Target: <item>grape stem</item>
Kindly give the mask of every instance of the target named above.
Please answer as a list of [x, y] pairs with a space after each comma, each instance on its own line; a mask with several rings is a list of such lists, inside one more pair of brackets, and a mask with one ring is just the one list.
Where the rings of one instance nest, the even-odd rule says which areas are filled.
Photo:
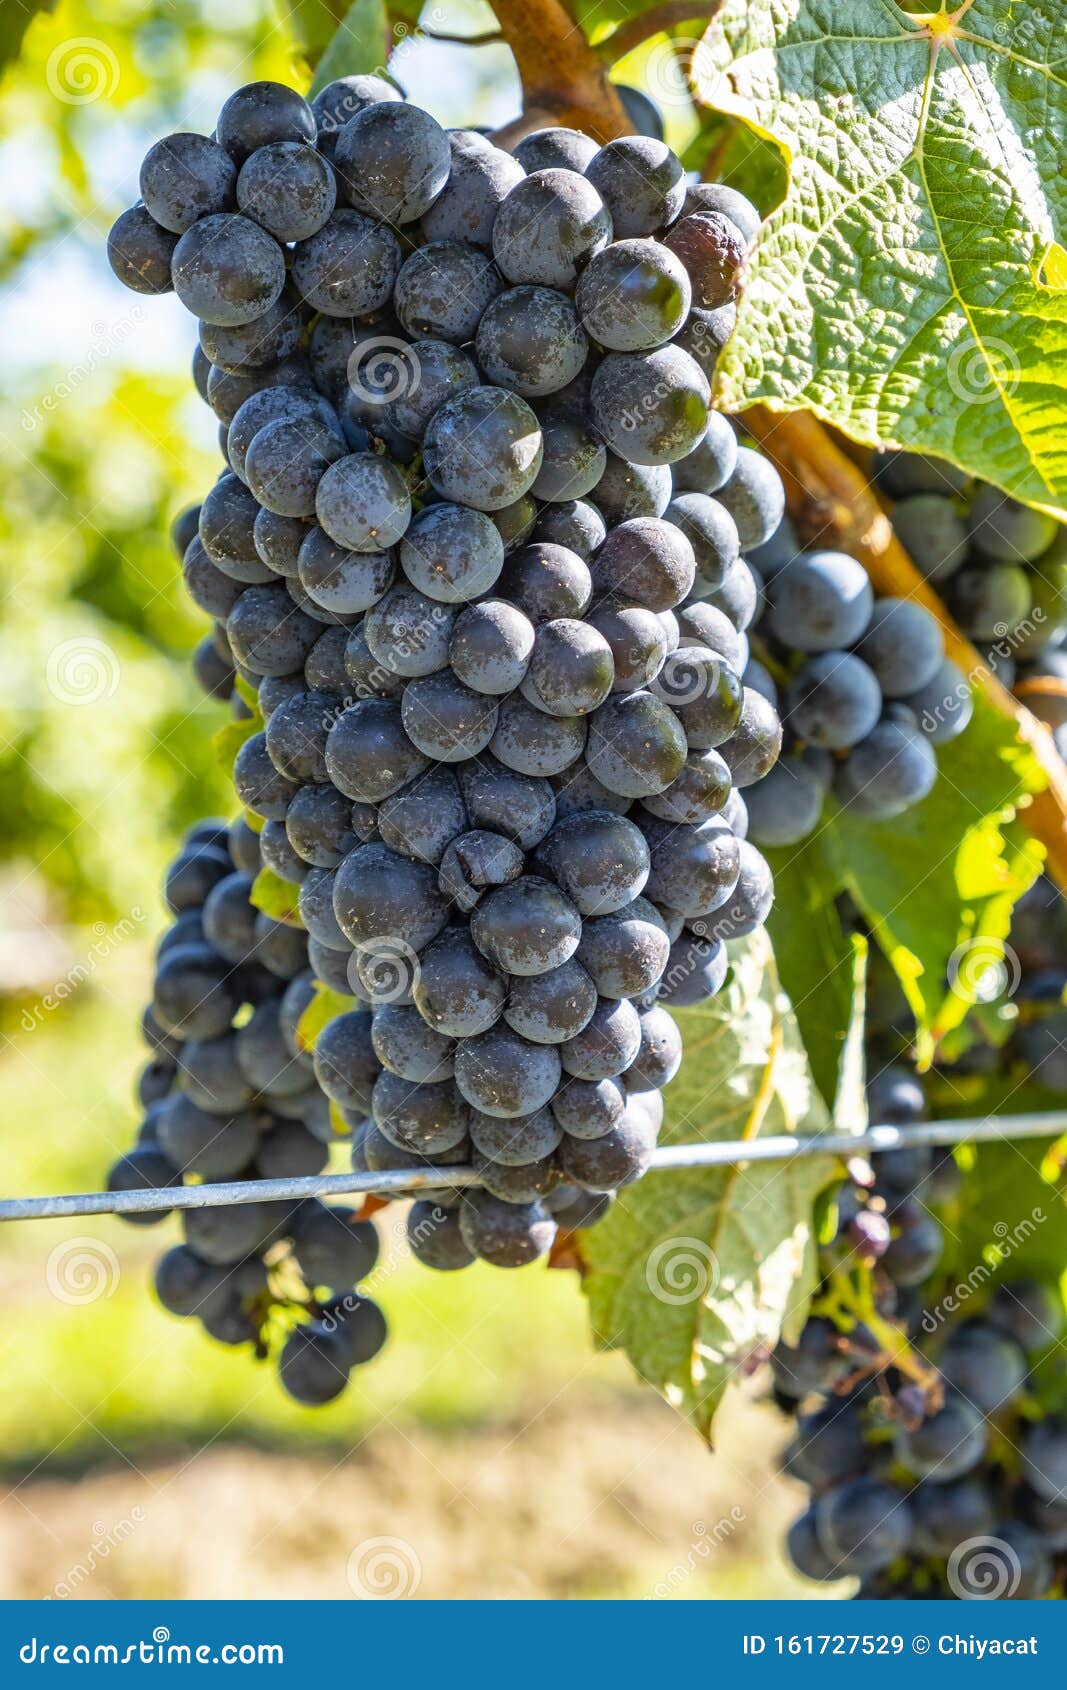
[[723, 0], [674, 0], [665, 0], [638, 16], [621, 25], [596, 44], [595, 51], [606, 63], [614, 64], [648, 39], [666, 30], [689, 21], [712, 22], [722, 8]]
[[602, 143], [633, 132], [631, 123], [599, 57], [586, 39], [582, 29], [561, 0], [492, 0], [502, 37], [513, 53], [523, 90], [524, 115], [492, 137], [498, 146], [509, 147], [535, 128], [554, 125], [580, 128]]
[[942, 1394], [940, 1377], [936, 1370], [916, 1354], [903, 1331], [878, 1313], [874, 1303], [872, 1272], [862, 1267], [854, 1274], [845, 1268], [837, 1268], [830, 1275], [829, 1313], [833, 1319], [843, 1313], [855, 1324], [861, 1324], [870, 1333], [878, 1347], [877, 1364], [880, 1372], [892, 1367], [921, 1386], [932, 1411], [940, 1407]]
[[744, 412], [744, 424], [760, 442], [783, 476], [790, 512], [797, 517], [806, 538], [833, 539], [863, 562], [879, 595], [914, 599], [940, 622], [948, 654], [997, 711], [1014, 721], [1020, 740], [1031, 750], [1045, 775], [1048, 785], [1019, 810], [1019, 820], [1046, 849], [1048, 870], [1063, 889], [1067, 890], [1067, 767], [1057, 752], [1050, 731], [1000, 682], [987, 663], [963, 635], [936, 592], [917, 569], [894, 532], [889, 516], [864, 474], [817, 419], [805, 412], [777, 414], [758, 404]]

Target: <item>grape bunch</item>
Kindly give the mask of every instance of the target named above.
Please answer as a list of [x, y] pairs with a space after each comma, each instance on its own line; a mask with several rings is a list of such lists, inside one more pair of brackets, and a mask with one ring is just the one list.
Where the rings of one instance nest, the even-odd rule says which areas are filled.
[[[154, 994], [142, 1023], [150, 1055], [139, 1077], [138, 1094], [144, 1113], [136, 1144], [110, 1168], [109, 1191], [164, 1190], [187, 1183], [266, 1180], [316, 1174], [324, 1169], [335, 1137], [328, 1100], [297, 1037], [297, 1025], [315, 990], [305, 933], [258, 913], [249, 897], [261, 863], [258, 837], [242, 818], [231, 825], [207, 820], [190, 830], [166, 877], [166, 898], [173, 920], [158, 945]], [[211, 1337], [227, 1346], [251, 1345], [260, 1357], [276, 1354], [281, 1385], [301, 1405], [325, 1404], [342, 1393], [352, 1369], [372, 1359], [383, 1345], [387, 1328], [378, 1304], [355, 1289], [373, 1271], [379, 1251], [376, 1229], [345, 1204], [331, 1205], [312, 1198], [296, 1202], [262, 1201], [182, 1210], [184, 1242], [166, 1251], [155, 1268], [155, 1290], [165, 1309], [178, 1316], [197, 1318]], [[170, 1210], [126, 1215], [135, 1224], [157, 1224]]]
[[[916, 454], [884, 453], [875, 462], [876, 483], [892, 502], [890, 514], [896, 533], [918, 568], [944, 594], [960, 626], [980, 651], [990, 670], [1009, 688], [1017, 684], [1028, 707], [1049, 725], [1061, 755], [1067, 755], [1067, 706], [1057, 684], [1067, 680], [1067, 530], [1050, 515], [1018, 502], [991, 484], [970, 480], [952, 465]], [[1044, 676], [1053, 679], [1050, 689], [1039, 685]]]
[[772, 903], [771, 871], [746, 834], [745, 790], [774, 767], [782, 733], [773, 705], [742, 678], [758, 583], [744, 556], [779, 528], [785, 499], [776, 470], [709, 407], [709, 377], [726, 336], [758, 215], [733, 189], [688, 182], [674, 153], [647, 134], [599, 146], [575, 130], [528, 134], [510, 157], [478, 133], [445, 130], [378, 76], [332, 82], [310, 104], [282, 84], [252, 83], [226, 101], [214, 136], [173, 135], [152, 147], [141, 170], [141, 202], [117, 220], [108, 245], [115, 273], [140, 292], [173, 291], [200, 322], [193, 376], [219, 421], [225, 470], [180, 533], [187, 590], [214, 623], [198, 663], [204, 680], [254, 718], [233, 770], [238, 799], [257, 821], [263, 865], [298, 891], [313, 976], [347, 1002], [317, 1039], [314, 1075], [351, 1130], [353, 1165], [362, 1172], [469, 1163], [482, 1187], [438, 1196], [448, 1224], [427, 1226], [427, 1204], [411, 1211], [411, 1249], [427, 1265], [454, 1270], [477, 1258], [511, 1268], [544, 1254], [559, 1228], [588, 1225], [649, 1163], [682, 1041], [666, 1005], [695, 1004], [720, 989], [727, 970], [726, 941], [757, 928]]
[[[945, 1240], [940, 1216], [960, 1199], [960, 1169], [948, 1153], [910, 1146], [873, 1158], [871, 1183], [846, 1185], [838, 1196], [838, 1236], [824, 1253], [823, 1269], [868, 1277], [871, 1313], [844, 1324], [821, 1311], [809, 1318], [795, 1346], [780, 1345], [772, 1360], [777, 1401], [796, 1421], [783, 1466], [812, 1490], [809, 1506], [788, 1531], [787, 1553], [798, 1572], [820, 1582], [857, 1577], [859, 1597], [1030, 1598], [1048, 1595], [1067, 1567], [1067, 1427], [1054, 1419], [1036, 1421], [1026, 1395], [1032, 1367], [1059, 1343], [1065, 1320], [1056, 1285], [1009, 1279], [995, 1285], [978, 1313], [956, 1314], [960, 1299], [940, 1304], [937, 1271]], [[927, 1116], [923, 1087], [907, 1066], [890, 1064], [870, 1084], [871, 1120], [906, 1125]]]
[[943, 633], [935, 618], [917, 602], [895, 597], [876, 598], [864, 564], [844, 552], [800, 549], [788, 516], [768, 543], [748, 560], [760, 577], [762, 609], [753, 634], [753, 655], [744, 676], [747, 685], [761, 689], [782, 716], [786, 749], [776, 766], [747, 795], [751, 836], [759, 845], [782, 846], [798, 843], [814, 831], [830, 793], [838, 804], [875, 821], [888, 821], [910, 810], [929, 793], [937, 777], [936, 747], [963, 733], [974, 711], [970, 683], [960, 668], [945, 656]]

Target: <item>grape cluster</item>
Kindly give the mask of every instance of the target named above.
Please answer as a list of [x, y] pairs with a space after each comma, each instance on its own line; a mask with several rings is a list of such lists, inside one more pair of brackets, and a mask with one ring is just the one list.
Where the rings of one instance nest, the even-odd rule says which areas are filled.
[[816, 829], [828, 794], [844, 807], [877, 821], [888, 821], [912, 808], [929, 793], [937, 777], [936, 747], [964, 732], [974, 709], [968, 679], [945, 655], [943, 634], [935, 618], [919, 603], [895, 597], [876, 598], [864, 564], [844, 552], [800, 549], [787, 516], [771, 540], [750, 558], [764, 591], [745, 683], [760, 689], [781, 713], [787, 746], [775, 768], [747, 794], [751, 836], [759, 845], [782, 846], [798, 843]]
[[[144, 1115], [136, 1145], [110, 1168], [109, 1191], [163, 1190], [187, 1183], [285, 1178], [322, 1172], [335, 1136], [328, 1099], [316, 1079], [311, 1057], [297, 1039], [297, 1025], [315, 990], [304, 932], [257, 912], [249, 895], [261, 862], [258, 837], [243, 818], [230, 825], [208, 820], [190, 830], [166, 877], [166, 898], [173, 920], [158, 946], [154, 995], [142, 1022], [150, 1055], [137, 1084]], [[345, 1205], [329, 1205], [313, 1198], [297, 1202], [257, 1201], [181, 1211], [185, 1242], [168, 1250], [155, 1267], [155, 1291], [169, 1313], [198, 1318], [209, 1335], [227, 1346], [251, 1345], [260, 1356], [277, 1353], [280, 1381], [289, 1395], [302, 1404], [324, 1404], [341, 1394], [353, 1368], [374, 1358], [387, 1332], [379, 1305], [355, 1289], [374, 1269], [378, 1254], [377, 1230]], [[170, 1210], [126, 1215], [135, 1224], [157, 1224]]]
[[694, 1004], [719, 990], [727, 969], [725, 942], [760, 925], [773, 898], [770, 871], [747, 834], [742, 792], [773, 768], [782, 732], [772, 704], [741, 678], [758, 581], [742, 554], [770, 540], [785, 503], [777, 472], [709, 408], [709, 375], [728, 331], [757, 213], [732, 189], [688, 182], [674, 153], [650, 135], [598, 145], [572, 129], [528, 134], [511, 157], [474, 132], [446, 131], [379, 77], [334, 81], [310, 104], [281, 84], [252, 83], [226, 102], [214, 137], [175, 135], [151, 148], [141, 174], [142, 203], [118, 219], [109, 245], [116, 274], [142, 292], [173, 290], [201, 324], [193, 374], [219, 421], [226, 469], [182, 531], [187, 589], [215, 624], [198, 664], [213, 690], [256, 689], [256, 727], [235, 760], [239, 801], [259, 821], [263, 864], [296, 887], [315, 978], [352, 1001], [319, 1036], [314, 1074], [352, 1132], [354, 1167], [368, 1171], [470, 1162], [483, 1187], [438, 1198], [448, 1224], [431, 1226], [417, 1203], [409, 1230], [414, 1253], [432, 1266], [521, 1265], [548, 1250], [557, 1228], [587, 1225], [649, 1162], [682, 1043], [666, 1004]]
[[1067, 679], [1067, 530], [1049, 514], [1024, 505], [991, 484], [970, 480], [951, 464], [916, 454], [884, 453], [875, 461], [875, 482], [892, 502], [890, 512], [895, 531], [917, 567], [944, 594], [961, 628], [979, 649], [990, 669], [1008, 688], [1023, 682], [1025, 701], [1051, 728], [1061, 755], [1067, 754], [1067, 704], [1055, 688], [1046, 690], [1032, 684], [1046, 675], [1058, 683]]

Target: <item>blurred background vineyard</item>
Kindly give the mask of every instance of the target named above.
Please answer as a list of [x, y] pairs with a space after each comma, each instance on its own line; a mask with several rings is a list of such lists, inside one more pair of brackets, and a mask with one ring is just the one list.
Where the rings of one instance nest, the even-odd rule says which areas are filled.
[[[386, 1535], [413, 1547], [425, 1596], [762, 1596], [804, 1594], [780, 1561], [777, 1538], [794, 1500], [773, 1466], [781, 1431], [768, 1407], [735, 1403], [715, 1457], [615, 1359], [590, 1353], [580, 1290], [569, 1273], [474, 1271], [449, 1281], [412, 1266], [388, 1225], [377, 1291], [393, 1329], [384, 1357], [337, 1407], [312, 1415], [284, 1402], [272, 1373], [161, 1314], [145, 1287], [159, 1232], [104, 1223], [13, 1225], [0, 1233], [4, 1275], [0, 1596], [347, 1596], [346, 1559], [360, 1542]], [[265, 1], [60, 4], [34, 20], [0, 90], [0, 334], [5, 366], [0, 647], [0, 1014], [0, 1190], [15, 1194], [93, 1188], [136, 1127], [131, 1084], [140, 1053], [135, 1031], [161, 912], [157, 888], [176, 837], [196, 817], [225, 809], [228, 783], [211, 747], [224, 710], [199, 696], [187, 663], [202, 622], [186, 603], [167, 535], [174, 514], [208, 487], [217, 467], [211, 419], [192, 393], [189, 328], [173, 298], [132, 303], [105, 266], [103, 241], [152, 138], [178, 128], [211, 129], [218, 106], [240, 81], [303, 76], [292, 30]], [[446, 124], [503, 122], [517, 110], [517, 83], [505, 48], [464, 49], [422, 40], [413, 15], [392, 65], [407, 90]], [[486, 7], [452, 0], [436, 27], [472, 35], [492, 22]], [[691, 120], [674, 107], [668, 140], [684, 146]]]

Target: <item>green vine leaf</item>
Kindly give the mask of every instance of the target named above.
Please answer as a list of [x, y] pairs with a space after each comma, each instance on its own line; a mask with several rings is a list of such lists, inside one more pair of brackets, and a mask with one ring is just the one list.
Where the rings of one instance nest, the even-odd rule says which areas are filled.
[[[583, 1283], [595, 1336], [602, 1346], [624, 1348], [636, 1370], [708, 1436], [717, 1406], [732, 1381], [776, 1343], [780, 1333], [792, 1337], [802, 1324], [816, 1280], [815, 1200], [838, 1176], [838, 1162], [828, 1155], [795, 1158], [792, 1162], [654, 1171], [621, 1192], [605, 1219], [583, 1237], [582, 1252], [589, 1270]], [[779, 984], [769, 941], [759, 934], [731, 945], [732, 975], [720, 995], [700, 1009], [679, 1012], [687, 1056], [669, 1091], [661, 1145], [749, 1138], [784, 1133], [819, 1133], [829, 1126], [829, 1115], [812, 1080], [794, 1017]]]
[[354, 999], [325, 986], [321, 981], [315, 981], [315, 996], [305, 1009], [297, 1024], [296, 1041], [302, 1049], [309, 1051], [313, 1050], [320, 1034], [326, 1025], [336, 1017], [351, 1011]]
[[372, 73], [384, 74], [387, 55], [388, 18], [383, 0], [353, 0], [337, 26], [317, 63], [309, 94], [311, 99], [332, 80], [348, 75]]
[[262, 729], [263, 723], [257, 712], [253, 717], [230, 721], [217, 730], [212, 737], [212, 746], [217, 762], [228, 776], [232, 773], [234, 761], [244, 744]]
[[767, 923], [781, 982], [790, 999], [816, 1083], [827, 1106], [833, 1106], [839, 1087], [840, 1064], [853, 1014], [854, 958], [851, 940], [844, 930], [836, 901], [840, 891], [840, 875], [833, 852], [831, 833], [824, 823], [799, 845], [764, 850], [775, 877], [775, 902]]
[[972, 0], [919, 15], [887, 0], [728, 1], [695, 56], [694, 75], [702, 99], [779, 141], [791, 165], [788, 197], [766, 225], [733, 336], [720, 364], [719, 401], [730, 412], [760, 400], [776, 410], [808, 409], [860, 440], [930, 452], [1062, 515], [1067, 511], [1067, 267], [1061, 246], [1067, 224], [1067, 82], [1058, 67], [1063, 18], [1058, 0]]
[[251, 887], [250, 900], [254, 907], [272, 919], [292, 926], [303, 927], [299, 913], [298, 887], [285, 881], [269, 868], [262, 868], [255, 878]]

